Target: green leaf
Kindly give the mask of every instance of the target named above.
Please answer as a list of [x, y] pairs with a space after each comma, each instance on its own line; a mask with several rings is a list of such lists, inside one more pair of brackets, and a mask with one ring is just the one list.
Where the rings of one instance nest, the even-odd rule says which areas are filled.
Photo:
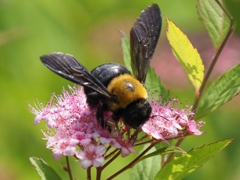
[[161, 97], [161, 101], [163, 102], [167, 101], [169, 97], [169, 93], [164, 86], [161, 81], [159, 77], [156, 73], [154, 69], [150, 67], [148, 70], [148, 74], [147, 75], [145, 84], [149, 94], [155, 99], [159, 99], [159, 97]]
[[158, 180], [178, 180], [182, 179], [189, 174], [195, 170], [200, 167], [206, 162], [212, 158], [219, 152], [228, 145], [232, 142], [232, 138], [227, 140], [219, 141], [218, 142], [207, 145], [205, 145], [196, 149], [194, 149], [190, 150], [187, 154], [183, 154], [178, 157], [176, 157], [170, 162], [163, 167], [157, 175], [155, 179]]
[[61, 180], [61, 179], [57, 173], [55, 172], [53, 168], [49, 166], [40, 158], [34, 157], [30, 157], [30, 160], [31, 162], [35, 167], [39, 175], [42, 180]]
[[122, 37], [121, 42], [123, 54], [123, 57], [124, 63], [127, 69], [131, 71], [131, 62], [130, 47], [130, 41], [126, 34], [122, 32], [121, 33]]
[[[152, 157], [151, 157], [144, 160], [138, 163], [132, 168], [129, 179], [132, 180], [153, 180], [156, 175], [158, 172], [160, 168], [160, 163], [161, 159], [160, 155]], [[157, 149], [153, 148], [152, 147], [151, 152]]]
[[234, 16], [234, 23], [238, 24], [237, 25], [235, 31], [239, 36], [240, 34], [240, 25], [239, 27], [240, 21], [240, 17], [239, 13], [240, 1], [238, 0], [224, 0], [223, 3], [224, 1], [224, 6], [225, 4], [228, 11], [231, 15], [233, 18]]
[[215, 49], [218, 49], [219, 47], [222, 43], [230, 27], [230, 19], [229, 19], [221, 8], [217, 3], [215, 0], [198, 0], [198, 5], [197, 7], [200, 18], [203, 22], [208, 32], [213, 44]]
[[169, 146], [171, 147], [165, 147], [158, 149], [157, 150], [153, 152], [148, 154], [140, 159], [139, 161], [141, 161], [154, 156], [166, 154], [179, 152], [182, 153], [187, 153], [179, 147], [173, 146]]
[[230, 100], [240, 92], [240, 64], [227, 71], [214, 82], [213, 82], [209, 88], [205, 90], [200, 100], [195, 114], [195, 118], [196, 120], [201, 118], [205, 116], [215, 110], [226, 102]]
[[[160, 96], [163, 102], [167, 100], [169, 95], [169, 93], [165, 88], [160, 79], [157, 75], [154, 69], [150, 67], [148, 70], [148, 74], [147, 75], [145, 84], [148, 91], [151, 96], [156, 99], [159, 99]], [[122, 32], [121, 31], [122, 38], [121, 43], [122, 45], [123, 57], [125, 65], [129, 71], [130, 69], [131, 71], [131, 65], [130, 46], [130, 42], [128, 37]]]
[[196, 90], [198, 90], [202, 83], [204, 75], [204, 67], [202, 63], [202, 61], [198, 52], [192, 45], [188, 38], [187, 37], [173, 22], [166, 18], [167, 22], [167, 37], [170, 44], [173, 52], [175, 56], [178, 60], [184, 69], [189, 79], [192, 83]]

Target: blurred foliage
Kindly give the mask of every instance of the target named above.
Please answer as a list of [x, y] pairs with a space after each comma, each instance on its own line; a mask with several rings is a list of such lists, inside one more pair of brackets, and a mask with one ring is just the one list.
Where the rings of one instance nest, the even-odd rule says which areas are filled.
[[240, 0], [224, 0], [224, 5], [225, 3], [226, 7], [228, 10], [231, 16], [233, 17], [236, 24], [237, 25], [236, 28], [235, 32], [239, 35], [240, 33], [240, 24], [239, 26], [240, 22], [239, 10], [240, 4]]
[[[30, 156], [41, 157], [66, 179], [68, 175], [60, 169], [65, 160], [58, 162], [53, 160], [51, 152], [45, 148], [45, 141], [41, 140], [42, 136], [40, 129], [45, 127], [43, 123], [34, 127], [33, 122], [34, 116], [30, 113], [26, 101], [33, 105], [37, 95], [38, 102], [47, 102], [52, 92], [60, 93], [63, 87], [71, 83], [53, 74], [40, 63], [39, 56], [55, 51], [60, 51], [72, 54], [89, 69], [105, 62], [113, 61], [122, 63], [122, 56], [120, 44], [120, 30], [128, 33], [140, 11], [153, 2], [151, 1], [132, 1], [122, 0], [110, 1], [64, 0], [60, 1], [34, 0], [21, 1], [11, 0], [0, 0], [0, 80], [1, 84], [0, 97], [1, 101], [0, 114], [1, 119], [0, 134], [0, 147], [1, 151], [0, 160], [0, 179], [16, 179], [21, 180], [39, 178], [29, 160]], [[222, 139], [235, 137], [235, 141], [215, 158], [185, 179], [201, 179], [205, 178], [212, 179], [238, 179], [240, 170], [239, 143], [239, 128], [240, 128], [238, 107], [239, 101], [235, 101], [226, 105], [203, 120], [207, 122], [205, 126], [207, 133], [200, 137], [188, 137], [183, 144], [185, 150]], [[181, 1], [175, 0], [169, 1], [159, 0], [154, 2], [159, 4], [164, 15], [172, 20], [187, 34], [194, 32], [205, 32], [202, 24], [199, 20], [195, 6], [197, 1], [185, 0]], [[171, 95], [179, 98], [181, 102], [188, 104], [193, 102], [194, 90], [187, 86], [179, 88], [168, 86], [171, 91]], [[128, 161], [129, 157], [120, 160], [105, 172], [114, 172]], [[81, 170], [80, 166], [73, 158], [74, 174], [80, 177], [85, 177], [85, 172]], [[163, 21], [163, 28], [160, 40], [161, 47], [156, 50], [156, 55], [161, 51], [162, 47], [168, 47], [168, 44], [161, 44], [165, 38], [165, 21]], [[233, 15], [238, 18], [240, 17], [239, 11], [234, 11]], [[121, 179], [127, 175], [128, 171], [116, 179]], [[154, 68], [162, 67], [160, 63]], [[231, 13], [234, 6], [229, 7]], [[164, 66], [165, 71], [169, 68]]]

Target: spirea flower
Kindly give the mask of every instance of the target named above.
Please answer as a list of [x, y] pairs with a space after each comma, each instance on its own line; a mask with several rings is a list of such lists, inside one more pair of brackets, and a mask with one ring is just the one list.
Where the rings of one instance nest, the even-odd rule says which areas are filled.
[[85, 147], [84, 151], [81, 151], [76, 154], [76, 157], [79, 158], [80, 162], [82, 167], [86, 169], [87, 168], [93, 165], [95, 167], [100, 167], [104, 162], [104, 160], [103, 155], [104, 155], [106, 151], [106, 147], [101, 145], [97, 146], [90, 144], [89, 146], [85, 146]]
[[[53, 95], [50, 101], [46, 106], [40, 105], [37, 109], [30, 106], [31, 112], [35, 114], [34, 124], [36, 125], [41, 121], [45, 121], [50, 131], [42, 132], [46, 140], [47, 140], [46, 147], [52, 150], [54, 158], [58, 161], [63, 156], [74, 156], [78, 158], [83, 168], [87, 168], [91, 166], [99, 167], [103, 164], [105, 159], [104, 156], [106, 151], [106, 147], [110, 144], [112, 144], [114, 148], [121, 150], [122, 156], [126, 156], [131, 152], [135, 152], [131, 144], [125, 140], [120, 138], [113, 133], [111, 133], [101, 127], [97, 121], [96, 116], [96, 109], [90, 109], [86, 101], [86, 97], [82, 88], [80, 87], [70, 88], [70, 92], [63, 90], [62, 94], [58, 96]], [[106, 119], [110, 119], [112, 113], [110, 112], [104, 114]], [[114, 123], [112, 123], [113, 129], [117, 129]], [[117, 142], [122, 145], [116, 146]], [[121, 132], [116, 133], [121, 135]]]
[[[46, 147], [51, 149], [55, 160], [60, 160], [62, 156], [73, 156], [79, 160], [82, 167], [84, 168], [88, 168], [92, 166], [99, 167], [103, 165], [106, 157], [110, 157], [106, 154], [110, 148], [118, 149], [123, 157], [136, 152], [133, 147], [136, 137], [133, 137], [134, 131], [129, 127], [124, 125], [121, 119], [118, 123], [112, 121], [112, 112], [108, 112], [104, 113], [104, 117], [107, 121], [112, 130], [111, 132], [101, 127], [96, 118], [96, 109], [90, 109], [86, 101], [86, 96], [84, 93], [83, 88], [79, 86], [75, 86], [68, 91], [64, 89], [61, 95], [57, 96], [53, 95], [49, 103], [45, 106], [39, 104], [37, 109], [29, 105], [31, 112], [35, 114], [34, 124], [36, 125], [41, 121], [45, 121], [47, 125], [48, 131], [43, 131], [44, 139], [47, 139]], [[190, 134], [199, 135], [203, 132], [199, 130], [203, 123], [197, 123], [192, 119], [188, 117], [194, 116], [190, 111], [174, 109], [172, 106], [173, 102], [170, 101], [167, 105], [163, 105], [155, 101], [150, 101], [152, 108], [151, 118], [142, 126], [142, 130], [147, 134], [151, 136], [155, 139], [165, 141], [172, 138], [185, 136]]]
[[188, 109], [187, 108], [182, 110], [176, 109], [172, 107], [175, 102], [178, 102], [175, 100], [171, 100], [165, 105], [158, 105], [161, 104], [155, 101], [151, 101], [152, 111], [152, 113], [150, 119], [142, 126], [142, 130], [149, 135], [151, 135], [153, 138], [158, 139], [165, 141], [165, 140], [180, 137], [186, 136], [187, 134], [200, 135], [203, 133], [199, 130], [201, 128], [204, 123], [200, 121], [197, 125], [193, 119], [190, 119], [193, 117], [193, 113]]

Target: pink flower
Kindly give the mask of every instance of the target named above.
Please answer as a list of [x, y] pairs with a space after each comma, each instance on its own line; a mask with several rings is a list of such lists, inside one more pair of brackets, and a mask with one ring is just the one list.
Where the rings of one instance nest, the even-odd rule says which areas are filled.
[[[183, 136], [187, 134], [188, 133], [196, 135], [200, 135], [201, 133], [202, 132], [198, 130], [202, 127], [200, 125], [196, 125], [196, 122], [190, 118], [194, 115], [194, 114], [187, 109], [183, 110], [179, 110], [172, 107], [175, 101], [170, 101], [167, 105], [163, 106], [159, 103], [153, 102], [151, 102], [152, 110], [151, 118], [142, 126], [142, 130], [149, 135], [150, 135], [156, 139], [165, 140]], [[188, 132], [185, 131], [188, 130]]]
[[97, 146], [91, 145], [84, 147], [84, 149], [83, 151], [79, 151], [76, 155], [76, 157], [80, 160], [81, 166], [85, 169], [86, 169], [91, 166], [98, 167], [99, 167], [104, 163], [104, 159], [103, 155], [104, 155], [106, 151], [106, 147], [102, 145]]
[[136, 152], [133, 147], [132, 144], [132, 143], [127, 142], [120, 138], [121, 137], [117, 137], [112, 141], [111, 146], [117, 148], [117, 149], [121, 149], [121, 156], [124, 157], [125, 157], [131, 153], [136, 153]]
[[[52, 150], [53, 155], [56, 160], [60, 160], [62, 156], [74, 156], [79, 160], [83, 168], [87, 168], [91, 166], [98, 167], [102, 166], [105, 160], [104, 156], [107, 149], [112, 148], [120, 149], [122, 157], [125, 157], [131, 153], [136, 153], [133, 146], [134, 131], [129, 127], [124, 125], [124, 123], [121, 119], [118, 123], [112, 121], [112, 112], [109, 111], [104, 113], [104, 118], [110, 126], [112, 131], [110, 132], [100, 126], [96, 118], [96, 109], [90, 109], [86, 101], [86, 96], [82, 87], [76, 86], [74, 88], [70, 88], [70, 92], [63, 90], [62, 95], [56, 96], [53, 95], [49, 103], [44, 107], [41, 103], [37, 109], [29, 106], [32, 113], [36, 115], [34, 122], [35, 125], [44, 120], [47, 124], [48, 130], [42, 133], [47, 141], [46, 147]], [[167, 105], [162, 105], [158, 102], [154, 101], [150, 102], [152, 109], [152, 113], [150, 118], [142, 127], [143, 131], [154, 138], [165, 141], [169, 139], [181, 137], [191, 134], [196, 135], [203, 133], [199, 130], [204, 123], [197, 123], [190, 117], [193, 117], [193, 113], [187, 109], [179, 110], [172, 107], [175, 101], [170, 101]]]
[[197, 125], [196, 122], [194, 120], [190, 120], [188, 123], [187, 132], [188, 130], [189, 134], [197, 135], [201, 135], [203, 133], [200, 131], [199, 130], [202, 126], [204, 123], [205, 122], [200, 121]]
[[73, 156], [75, 154], [76, 150], [76, 145], [78, 142], [77, 140], [71, 139], [60, 139], [60, 140], [56, 142], [56, 144], [53, 149], [53, 151], [52, 149], [53, 155], [55, 160], [60, 160], [62, 156], [62, 155], [67, 156]]
[[[47, 142], [46, 148], [52, 149], [55, 159], [58, 160], [60, 159], [62, 155], [67, 156], [73, 156], [76, 152], [76, 146], [85, 146], [97, 142], [92, 140], [94, 138], [99, 138], [98, 132], [105, 131], [101, 128], [96, 120], [96, 110], [89, 108], [86, 102], [86, 97], [81, 87], [75, 87], [71, 89], [71, 93], [63, 89], [63, 94], [59, 96], [52, 97], [50, 101], [45, 108], [41, 104], [38, 110], [32, 107], [29, 108], [36, 116], [34, 121], [34, 125], [38, 123], [42, 120], [47, 122], [49, 130], [43, 133]], [[58, 102], [53, 103], [54, 98]]]

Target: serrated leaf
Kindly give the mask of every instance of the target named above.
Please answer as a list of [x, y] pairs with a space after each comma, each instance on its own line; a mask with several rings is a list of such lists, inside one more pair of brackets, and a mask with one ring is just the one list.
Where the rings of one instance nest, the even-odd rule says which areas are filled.
[[153, 152], [148, 154], [140, 159], [139, 162], [146, 159], [154, 156], [166, 154], [179, 152], [182, 153], [187, 153], [179, 147], [173, 146], [169, 146], [171, 147], [165, 147], [158, 149], [157, 150]]
[[228, 145], [232, 142], [232, 139], [226, 139], [228, 140], [218, 141], [218, 142], [207, 145], [205, 145], [196, 149], [190, 150], [187, 154], [183, 154], [178, 157], [175, 157], [172, 161], [165, 165], [157, 175], [155, 179], [158, 180], [178, 180], [182, 179], [186, 176], [200, 167], [206, 162], [212, 158], [219, 152]]
[[[156, 156], [153, 157], [149, 158], [148, 158], [138, 163], [132, 168], [129, 179], [132, 180], [153, 180], [156, 175], [158, 172], [160, 168], [160, 159], [161, 161], [160, 155]], [[157, 149], [153, 148], [152, 147], [151, 152]]]
[[192, 83], [196, 90], [198, 90], [202, 83], [204, 75], [204, 67], [202, 63], [202, 60], [198, 52], [193, 46], [187, 37], [173, 22], [166, 18], [167, 22], [167, 37], [170, 44], [173, 52], [175, 56], [178, 60], [184, 69], [189, 79]]
[[41, 179], [42, 180], [61, 180], [60, 176], [55, 172], [53, 168], [48, 165], [40, 158], [34, 157], [30, 157], [30, 160], [32, 164], [33, 164], [39, 175]]
[[230, 19], [226, 16], [224, 12], [215, 0], [198, 0], [198, 5], [197, 7], [200, 18], [203, 22], [207, 30], [215, 49], [218, 49], [219, 47], [222, 43], [230, 27]]
[[131, 62], [130, 47], [130, 43], [129, 39], [125, 33], [121, 32], [122, 37], [121, 40], [121, 44], [123, 53], [123, 57], [124, 63], [127, 69], [131, 71]]
[[205, 90], [200, 100], [195, 114], [195, 118], [196, 120], [201, 118], [205, 116], [215, 110], [226, 102], [230, 100], [240, 92], [240, 64], [227, 71], [214, 82], [213, 82], [209, 88]]
[[[157, 75], [154, 69], [150, 67], [147, 75], [145, 84], [147, 89], [148, 90], [150, 95], [154, 97], [152, 98], [159, 99], [160, 96], [163, 102], [167, 100], [169, 95], [168, 91], [165, 88], [160, 79]], [[130, 42], [128, 37], [123, 32], [121, 33], [122, 37], [121, 42], [122, 45], [123, 57], [126, 68], [131, 71], [131, 65], [130, 46]]]

